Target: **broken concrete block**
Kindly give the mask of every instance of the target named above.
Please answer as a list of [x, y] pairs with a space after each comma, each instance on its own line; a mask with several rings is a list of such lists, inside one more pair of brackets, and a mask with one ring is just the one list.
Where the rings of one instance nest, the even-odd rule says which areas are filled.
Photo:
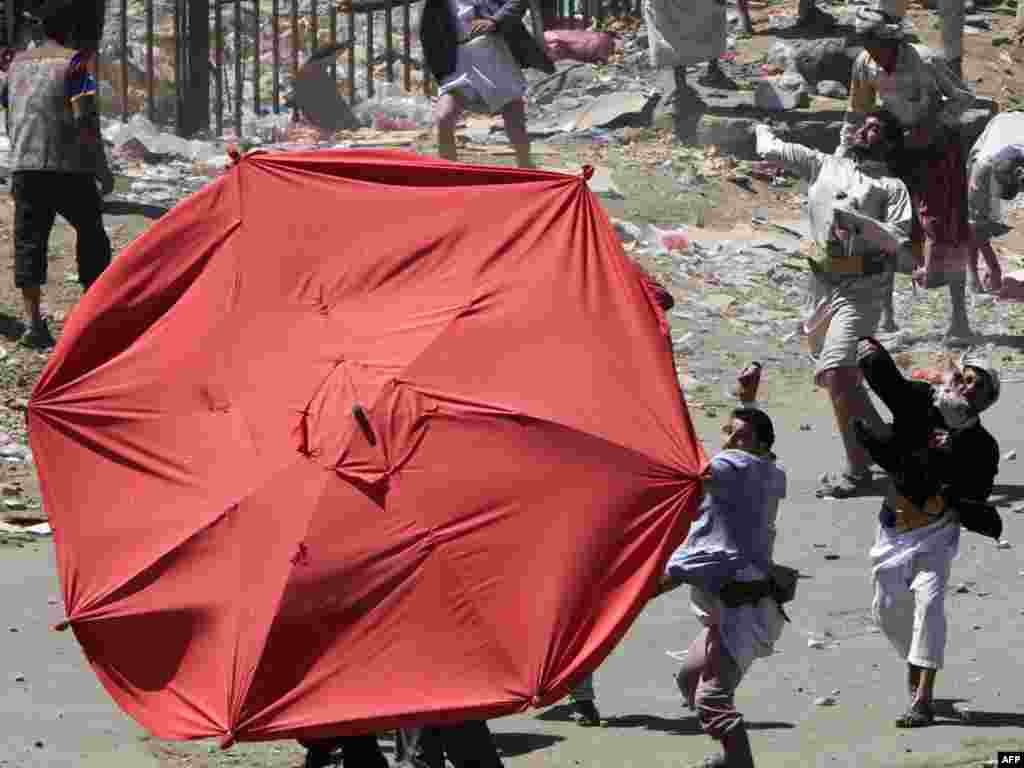
[[817, 93], [824, 97], [845, 100], [848, 98], [848, 89], [841, 82], [830, 80], [825, 80], [817, 83]]
[[758, 108], [776, 112], [785, 111], [809, 105], [808, 94], [806, 88], [806, 81], [795, 73], [784, 75], [778, 78], [764, 78], [758, 82], [755, 91], [755, 103]]
[[704, 145], [711, 145], [720, 147], [724, 151], [735, 155], [741, 159], [751, 159], [755, 158], [753, 128], [759, 121], [749, 118], [727, 117], [705, 114], [698, 121], [696, 134], [698, 143]]

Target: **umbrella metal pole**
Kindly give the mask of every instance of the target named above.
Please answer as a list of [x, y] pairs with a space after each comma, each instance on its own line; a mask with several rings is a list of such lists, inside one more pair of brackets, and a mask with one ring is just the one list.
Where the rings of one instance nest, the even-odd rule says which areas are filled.
[[235, 46], [234, 125], [236, 137], [240, 139], [242, 137], [243, 79], [241, 7], [241, 0], [234, 0], [234, 32]]
[[279, 18], [280, 4], [279, 0], [272, 0], [272, 32], [273, 36], [272, 53], [272, 94], [273, 110], [276, 115], [280, 110], [280, 25]]

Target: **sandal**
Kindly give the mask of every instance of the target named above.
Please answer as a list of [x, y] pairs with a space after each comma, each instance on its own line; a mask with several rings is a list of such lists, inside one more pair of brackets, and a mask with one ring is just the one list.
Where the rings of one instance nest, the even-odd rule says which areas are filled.
[[872, 485], [873, 479], [870, 470], [862, 473], [854, 474], [845, 472], [828, 474], [823, 477], [820, 486], [815, 492], [816, 498], [823, 498], [830, 497], [838, 499], [849, 498], [860, 495]]
[[715, 755], [707, 755], [701, 762], [694, 765], [693, 768], [727, 768], [728, 764], [724, 754], [719, 754]]
[[896, 728], [913, 728], [931, 726], [934, 722], [934, 713], [929, 705], [912, 704], [905, 713], [898, 718], [895, 722]]

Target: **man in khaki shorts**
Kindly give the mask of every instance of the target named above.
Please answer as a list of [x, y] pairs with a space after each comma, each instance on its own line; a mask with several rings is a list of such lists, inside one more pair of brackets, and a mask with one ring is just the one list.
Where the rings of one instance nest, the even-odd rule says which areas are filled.
[[757, 126], [757, 153], [778, 163], [810, 182], [807, 195], [814, 249], [809, 258], [811, 272], [809, 290], [811, 316], [805, 327], [816, 326], [811, 345], [816, 364], [815, 383], [828, 391], [845, 451], [845, 462], [840, 470], [825, 476], [817, 495], [843, 498], [855, 495], [872, 483], [871, 459], [856, 439], [850, 421], [858, 417], [877, 427], [882, 423], [864, 387], [856, 362], [857, 339], [875, 333], [896, 258], [909, 247], [912, 221], [911, 199], [904, 183], [890, 176], [886, 160], [889, 151], [896, 141], [899, 125], [883, 113], [872, 113], [856, 131], [844, 156], [840, 157], [778, 140], [766, 126]]

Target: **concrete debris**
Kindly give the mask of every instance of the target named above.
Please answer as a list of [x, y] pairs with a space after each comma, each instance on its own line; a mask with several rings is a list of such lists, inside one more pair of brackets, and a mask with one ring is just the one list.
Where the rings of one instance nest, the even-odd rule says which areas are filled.
[[814, 702], [815, 706], [825, 707], [829, 706], [833, 706], [837, 704], [837, 699], [832, 696], [823, 696], [815, 699]]

